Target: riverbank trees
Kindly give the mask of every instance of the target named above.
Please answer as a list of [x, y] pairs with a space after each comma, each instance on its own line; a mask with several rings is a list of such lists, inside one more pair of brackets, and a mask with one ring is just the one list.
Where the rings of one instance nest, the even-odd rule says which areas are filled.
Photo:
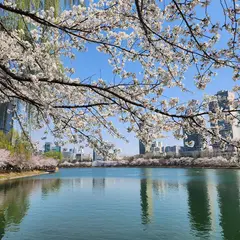
[[4, 133], [0, 131], [0, 172], [17, 171], [42, 170], [55, 169], [58, 163], [56, 159], [57, 156], [49, 156], [35, 155], [31, 146], [31, 145], [24, 135], [19, 135], [16, 131], [12, 130], [8, 134], [4, 134]]
[[[39, 12], [34, 9], [27, 11], [16, 5], [14, 1], [4, 1], [0, 6], [3, 15], [13, 14], [21, 17], [29, 33], [28, 42], [24, 37], [24, 32], [20, 30], [9, 30], [3, 21], [1, 21], [0, 42], [0, 98], [2, 102], [17, 99], [31, 105], [31, 111], [34, 121], [33, 125], [38, 130], [45, 125], [49, 125], [49, 130], [60, 142], [67, 137], [71, 143], [87, 142], [89, 146], [112, 158], [116, 150], [111, 150], [114, 146], [104, 140], [103, 132], [108, 131], [111, 135], [124, 139], [112, 122], [112, 117], [119, 116], [120, 121], [129, 123], [128, 131], [133, 133], [147, 145], [154, 139], [162, 136], [164, 132], [172, 131], [176, 138], [185, 138], [184, 132], [191, 132], [200, 133], [205, 141], [220, 141], [223, 147], [229, 143], [239, 149], [239, 142], [228, 136], [222, 136], [217, 122], [222, 121], [233, 124], [238, 118], [239, 107], [238, 98], [231, 102], [231, 108], [227, 109], [217, 107], [213, 110], [209, 111], [209, 103], [217, 100], [213, 97], [206, 96], [200, 101], [193, 99], [184, 103], [177, 96], [165, 100], [164, 93], [170, 88], [176, 88], [184, 92], [190, 91], [184, 83], [185, 73], [190, 69], [194, 71], [195, 75], [193, 80], [198, 90], [204, 90], [214, 77], [218, 70], [224, 68], [229, 69], [233, 81], [239, 80], [239, 39], [239, 17], [240, 9], [235, 0], [222, 1], [196, 0], [183, 1], [179, 0], [160, 1], [138, 0], [108, 1], [100, 0], [96, 2], [91, 1], [86, 5], [77, 5], [55, 17], [54, 8]], [[97, 50], [108, 57], [108, 61], [117, 80], [90, 77], [86, 79], [73, 78], [74, 69], [65, 66], [63, 59], [67, 58], [74, 59], [76, 52], [86, 51], [89, 44], [95, 45]], [[14, 112], [24, 132], [26, 132], [24, 118]], [[240, 87], [237, 83], [233, 89], [238, 97]], [[135, 64], [139, 65], [141, 74], [131, 67]], [[213, 13], [215, 7], [219, 9], [218, 18]]]

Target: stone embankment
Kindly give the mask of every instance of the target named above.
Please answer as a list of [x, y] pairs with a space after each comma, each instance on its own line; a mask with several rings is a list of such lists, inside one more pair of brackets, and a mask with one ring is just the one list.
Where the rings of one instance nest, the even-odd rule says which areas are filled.
[[80, 162], [74, 163], [64, 162], [58, 166], [66, 169], [66, 167], [70, 168], [77, 167], [166, 167], [199, 168], [240, 168], [239, 159], [236, 157], [232, 157], [231, 159], [227, 159], [222, 157], [204, 158], [196, 158], [196, 159], [188, 157], [181, 157], [183, 158], [161, 159], [148, 159], [140, 158], [132, 160], [128, 160], [104, 161], [97, 161], [93, 163], [89, 162]]
[[32, 171], [28, 171], [14, 172], [0, 173], [0, 182], [2, 181], [16, 179], [21, 178], [30, 177], [46, 174], [48, 174], [48, 172], [38, 170], [34, 170]]

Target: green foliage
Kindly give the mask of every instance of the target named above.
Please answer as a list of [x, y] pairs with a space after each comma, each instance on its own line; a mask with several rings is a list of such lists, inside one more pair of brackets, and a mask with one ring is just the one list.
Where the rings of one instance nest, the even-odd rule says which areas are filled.
[[62, 160], [63, 156], [61, 152], [50, 151], [45, 153], [44, 152], [44, 156], [48, 158], [53, 158], [60, 161]]
[[6, 134], [2, 131], [0, 131], [0, 149], [4, 149], [9, 150], [12, 156], [15, 156], [19, 158], [30, 159], [30, 158], [32, 154], [32, 148], [30, 143], [27, 139], [23, 134], [19, 134], [17, 131], [13, 130], [10, 131], [10, 132]]

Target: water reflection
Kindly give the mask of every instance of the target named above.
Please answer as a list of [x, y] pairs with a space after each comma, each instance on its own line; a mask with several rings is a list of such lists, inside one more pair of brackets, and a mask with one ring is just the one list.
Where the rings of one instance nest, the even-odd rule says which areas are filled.
[[152, 186], [151, 169], [141, 169], [142, 177], [143, 177], [140, 181], [140, 196], [141, 200], [142, 224], [147, 224], [151, 223], [151, 221], [153, 214], [153, 203], [152, 190]]
[[0, 240], [4, 237], [6, 229], [10, 229], [16, 231], [19, 225], [27, 213], [30, 206], [30, 202], [29, 198], [31, 193], [32, 192], [38, 189], [42, 189], [42, 194], [45, 195], [50, 192], [60, 189], [61, 181], [60, 179], [44, 179], [42, 180], [32, 179], [16, 180], [4, 182], [0, 184]]
[[189, 212], [189, 216], [192, 230], [197, 235], [195, 236], [200, 237], [207, 236], [210, 229], [211, 224], [210, 211], [208, 198], [207, 179], [205, 172], [203, 172], [199, 177], [199, 174], [193, 170], [188, 170], [188, 175], [192, 177], [191, 178], [187, 183], [188, 200]]
[[[208, 170], [178, 170], [172, 169], [166, 170], [145, 168], [140, 169], [135, 179], [129, 178], [115, 178], [114, 175], [117, 170], [108, 178], [105, 173], [86, 177], [59, 178], [55, 175], [11, 181], [0, 184], [0, 239], [9, 237], [9, 233], [26, 233], [21, 226], [31, 225], [33, 213], [38, 222], [34, 229], [41, 227], [42, 232], [49, 233], [44, 224], [40, 227], [42, 221], [48, 222], [48, 229], [52, 228], [59, 232], [63, 239], [67, 238], [58, 226], [54, 219], [58, 219], [66, 231], [71, 228], [78, 233], [80, 224], [85, 224], [85, 219], [89, 218], [86, 230], [86, 237], [92, 227], [105, 229], [101, 224], [103, 218], [110, 224], [105, 234], [112, 233], [110, 240], [114, 235], [114, 231], [122, 226], [122, 231], [131, 231], [130, 235], [139, 231], [139, 225], [152, 236], [163, 233], [164, 239], [184, 239], [188, 240], [197, 239], [227, 239], [240, 240], [240, 171]], [[44, 218], [49, 215], [49, 210], [53, 218], [49, 220]], [[39, 209], [39, 197], [44, 207]], [[29, 236], [34, 233], [29, 227]], [[47, 238], [42, 235], [38, 240]], [[130, 172], [136, 170], [125, 169]], [[138, 239], [146, 239], [146, 236]], [[140, 208], [138, 203], [140, 199]], [[157, 239], [153, 237], [148, 239]]]
[[166, 196], [169, 190], [178, 191], [181, 186], [184, 186], [178, 182], [169, 182], [163, 179], [159, 179], [157, 180], [153, 179], [152, 182], [153, 191], [155, 195], [160, 197], [165, 196]]
[[56, 179], [45, 179], [41, 180], [42, 196], [44, 197], [49, 196], [47, 195], [51, 192], [59, 192], [60, 188], [61, 188], [62, 180], [58, 178]]
[[168, 188], [167, 182], [163, 180], [153, 180], [153, 191], [156, 196], [163, 196], [167, 194]]
[[5, 230], [8, 226], [13, 225], [17, 225], [21, 222], [27, 211], [29, 207], [29, 204], [28, 193], [32, 190], [33, 186], [31, 183], [27, 182], [24, 184], [20, 181], [12, 181], [14, 182], [9, 182], [0, 185], [0, 239], [2, 239], [5, 233]]
[[239, 203], [240, 198], [239, 189], [240, 191], [240, 186], [239, 182], [240, 180], [239, 175], [239, 171], [235, 171], [233, 170], [224, 175], [219, 175], [219, 183], [217, 187], [218, 195], [219, 199], [220, 215], [220, 224], [222, 228], [222, 233], [224, 237], [224, 239], [228, 240], [233, 239], [240, 239], [240, 201]]
[[219, 213], [217, 194], [216, 183], [215, 175], [216, 177], [215, 170], [212, 170], [212, 172], [206, 172], [207, 178], [207, 187], [209, 206], [209, 211], [211, 224], [212, 225], [208, 227], [212, 230], [210, 231], [218, 231], [219, 229], [217, 225], [218, 225], [218, 221]]
[[105, 178], [93, 178], [92, 181], [92, 187], [93, 191], [98, 191], [103, 192], [105, 188]]

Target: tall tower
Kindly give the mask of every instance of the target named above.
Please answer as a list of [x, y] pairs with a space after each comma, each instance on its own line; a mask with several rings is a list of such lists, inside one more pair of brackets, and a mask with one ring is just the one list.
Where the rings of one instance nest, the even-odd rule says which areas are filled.
[[50, 152], [51, 150], [51, 142], [46, 142], [44, 146], [44, 150], [45, 154], [46, 152]]
[[146, 153], [146, 149], [144, 144], [143, 144], [141, 140], [139, 140], [139, 154], [145, 154]]
[[[238, 122], [239, 120], [239, 113], [231, 113], [236, 117], [232, 123], [229, 123], [224, 120], [219, 120], [217, 123], [218, 127], [220, 128], [219, 132], [221, 136], [221, 137], [225, 138], [230, 137], [231, 139], [238, 140], [240, 139], [240, 127]], [[227, 91], [220, 91], [216, 93], [217, 98], [218, 99], [209, 103], [209, 110], [213, 112], [215, 112], [217, 107], [223, 110], [232, 110], [235, 99], [235, 96], [233, 92]], [[215, 142], [213, 145], [213, 149], [219, 149], [220, 147], [220, 142]], [[216, 124], [212, 123], [211, 124], [212, 128], [216, 127]], [[232, 150], [232, 147], [229, 146], [229, 150]]]
[[[184, 134], [186, 134], [187, 138], [183, 140], [184, 150], [185, 151], [201, 151], [203, 148], [203, 139], [201, 134], [197, 133], [189, 133], [185, 132]], [[193, 143], [193, 146], [189, 146], [190, 141], [191, 142]]]
[[103, 161], [106, 159], [101, 155], [99, 155], [94, 149], [93, 152], [93, 161]]
[[8, 110], [12, 110], [12, 104], [9, 102], [5, 103], [1, 103], [0, 106], [0, 130], [4, 132], [5, 134], [9, 132], [13, 127], [13, 114], [12, 112], [8, 113]]

